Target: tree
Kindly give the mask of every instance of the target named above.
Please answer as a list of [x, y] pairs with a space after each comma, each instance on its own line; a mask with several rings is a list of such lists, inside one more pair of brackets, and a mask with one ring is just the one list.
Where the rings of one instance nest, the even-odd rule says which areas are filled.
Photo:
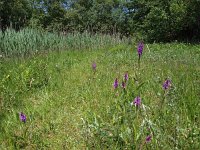
[[30, 18], [32, 13], [31, 12], [31, 6], [29, 1], [27, 0], [1, 0], [0, 5], [0, 22], [1, 28], [3, 31], [7, 28], [10, 27], [14, 28], [18, 30], [22, 27], [26, 25], [27, 25], [28, 21]]
[[72, 32], [76, 31], [81, 32], [88, 31], [92, 33], [100, 32], [101, 33], [112, 34], [119, 33], [123, 36], [134, 36], [139, 35], [138, 38], [151, 42], [156, 41], [161, 42], [159, 41], [167, 42], [175, 40], [198, 39], [200, 36], [200, 0], [124, 0], [0, 0], [0, 27], [4, 30], [8, 27], [12, 27], [17, 30], [25, 26], [30, 25], [33, 27], [39, 27], [49, 31], [63, 31]]

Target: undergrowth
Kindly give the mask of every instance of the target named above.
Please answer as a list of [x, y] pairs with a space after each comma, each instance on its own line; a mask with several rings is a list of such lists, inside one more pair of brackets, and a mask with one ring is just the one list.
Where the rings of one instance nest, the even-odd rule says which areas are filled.
[[[117, 45], [112, 47], [95, 50], [86, 50], [76, 51], [72, 50], [56, 52], [58, 51], [51, 52], [45, 55], [35, 55], [30, 58], [17, 58], [13, 59], [5, 58], [0, 58], [0, 101], [0, 133], [0, 149], [198, 149], [200, 145], [199, 111], [200, 71], [199, 65], [200, 53], [198, 45], [190, 45], [173, 43], [171, 44], [145, 44], [144, 48], [140, 61], [138, 61], [137, 46], [133, 45]], [[20, 112], [26, 115], [26, 122], [21, 121], [19, 117]], [[170, 79], [170, 86], [165, 89], [163, 84]], [[128, 74], [128, 80], [125, 80], [124, 74]], [[134, 101], [139, 97], [140, 101]], [[117, 78], [118, 85], [115, 83]], [[121, 84], [124, 82], [125, 86]]]

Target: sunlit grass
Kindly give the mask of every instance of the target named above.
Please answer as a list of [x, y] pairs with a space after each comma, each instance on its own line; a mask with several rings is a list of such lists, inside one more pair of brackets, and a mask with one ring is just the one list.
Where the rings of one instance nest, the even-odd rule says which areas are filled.
[[[29, 59], [16, 59], [16, 61], [7, 60], [1, 61], [0, 87], [1, 93], [1, 108], [0, 137], [1, 149], [14, 149], [18, 148], [31, 149], [40, 149], [44, 148], [51, 149], [139, 149], [198, 149], [200, 142], [199, 138], [200, 130], [199, 126], [200, 122], [199, 102], [200, 80], [200, 53], [198, 45], [172, 44], [154, 44], [152, 45], [146, 45], [143, 53], [141, 59], [140, 67], [138, 67], [138, 57], [135, 45], [127, 46], [123, 45], [115, 46], [112, 48], [93, 51], [84, 50], [80, 51], [73, 51], [51, 52], [47, 55], [36, 56]], [[142, 104], [146, 107], [145, 112], [142, 108], [138, 110], [133, 106], [130, 105], [134, 98], [140, 94]], [[163, 106], [161, 105], [164, 95], [164, 91], [162, 86], [167, 77], [172, 81], [172, 85], [167, 93]], [[121, 87], [122, 78], [126, 72], [128, 72], [129, 78], [125, 93]], [[21, 122], [19, 118], [19, 112], [25, 113], [27, 117], [26, 123]], [[120, 86], [116, 89], [113, 88], [113, 82], [118, 77]], [[145, 143], [146, 136], [151, 134], [152, 138], [150, 142]], [[96, 71], [94, 74], [92, 65], [95, 61], [96, 65]]]
[[126, 39], [120, 39], [119, 36], [115, 36], [98, 34], [91, 34], [87, 32], [81, 33], [66, 33], [68, 34], [64, 35], [61, 33], [52, 33], [40, 30], [33, 29], [29, 28], [25, 28], [21, 30], [17, 32], [17, 31], [11, 29], [7, 29], [4, 34], [1, 30], [0, 33], [0, 55], [4, 57], [18, 56], [23, 57], [27, 57], [31, 55], [43, 53], [47, 53], [50, 51], [58, 51], [69, 50], [81, 50], [86, 49], [88, 50], [102, 48], [106, 48], [113, 45], [121, 43], [125, 43]]

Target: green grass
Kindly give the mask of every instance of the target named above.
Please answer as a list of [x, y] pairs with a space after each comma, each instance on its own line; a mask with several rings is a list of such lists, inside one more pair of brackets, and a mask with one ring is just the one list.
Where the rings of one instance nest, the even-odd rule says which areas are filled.
[[[0, 71], [0, 90], [1, 94], [0, 98], [1, 102], [0, 131], [0, 149], [167, 149], [198, 149], [200, 146], [200, 106], [199, 102], [200, 98], [200, 45], [173, 44], [152, 44], [146, 45], [141, 59], [140, 68], [138, 65], [138, 59], [135, 45], [121, 45], [95, 50], [84, 50], [78, 51], [70, 50], [66, 51], [52, 52], [35, 56], [30, 58], [17, 58], [13, 59], [1, 58]], [[113, 85], [115, 78], [118, 78], [121, 84], [125, 71], [129, 73], [129, 79], [125, 91], [120, 87], [114, 90]], [[172, 80], [172, 86], [165, 93], [161, 86], [167, 77]], [[139, 108], [129, 105], [138, 94], [142, 100], [142, 106]], [[24, 123], [19, 120], [19, 112], [24, 112], [27, 116], [27, 122]], [[148, 143], [144, 142], [147, 135], [152, 135], [152, 140]], [[97, 65], [97, 71], [94, 73], [91, 66], [94, 61]]]
[[1, 30], [0, 33], [0, 55], [2, 55], [5, 57], [17, 56], [22, 57], [28, 56], [40, 53], [45, 53], [49, 51], [75, 50], [91, 49], [106, 48], [113, 45], [121, 43], [125, 43], [126, 39], [121, 39], [117, 36], [114, 37], [110, 35], [94, 34], [90, 34], [86, 32], [82, 33], [83, 34], [77, 33], [67, 33], [67, 35], [63, 35], [62, 33], [58, 34], [59, 33], [52, 33], [40, 30], [33, 29], [29, 28], [25, 28], [17, 32], [16, 31], [8, 28], [4, 34]]

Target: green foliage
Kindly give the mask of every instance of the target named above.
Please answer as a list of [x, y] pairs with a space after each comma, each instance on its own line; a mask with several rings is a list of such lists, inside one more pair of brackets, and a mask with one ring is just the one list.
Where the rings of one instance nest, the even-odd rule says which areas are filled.
[[[116, 63], [115, 66], [110, 66], [109, 69], [113, 71], [121, 82], [123, 77], [123, 73], [128, 70], [129, 74], [129, 78], [125, 91], [120, 87], [114, 90], [105, 87], [104, 91], [108, 94], [104, 98], [100, 97], [100, 101], [97, 103], [101, 103], [102, 99], [109, 101], [107, 105], [103, 105], [99, 104], [99, 109], [95, 107], [91, 107], [86, 113], [84, 119], [82, 119], [84, 132], [83, 133], [87, 148], [104, 149], [172, 149], [175, 147], [178, 149], [186, 148], [187, 149], [196, 149], [199, 145], [198, 135], [200, 130], [197, 126], [197, 122], [196, 117], [200, 115], [197, 110], [199, 106], [197, 101], [198, 97], [196, 88], [199, 89], [195, 82], [189, 83], [189, 80], [196, 79], [196, 75], [198, 69], [193, 70], [189, 64], [191, 63], [197, 65], [197, 60], [199, 56], [198, 46], [192, 46], [192, 50], [188, 51], [189, 46], [180, 44], [156, 45], [149, 45], [145, 51], [140, 68], [133, 62], [137, 62], [135, 58], [129, 58], [130, 52], [127, 50], [112, 51], [112, 56], [121, 63]], [[163, 91], [162, 86], [163, 83], [166, 78], [172, 79], [172, 85], [168, 91]], [[139, 94], [142, 100], [142, 104], [139, 108], [131, 105], [134, 99]], [[149, 142], [144, 141], [148, 135], [152, 135], [152, 140]], [[193, 52], [190, 56], [191, 60], [187, 59], [186, 53], [190, 53]], [[114, 83], [115, 76], [113, 74], [112, 78]], [[175, 64], [169, 66], [168, 62]], [[112, 86], [112, 80], [110, 80], [110, 86]], [[195, 57], [195, 62], [191, 61]], [[111, 67], [116, 67], [117, 71], [114, 69]], [[195, 110], [190, 110], [192, 106]], [[195, 134], [192, 136], [191, 130]], [[180, 54], [181, 50], [184, 54]], [[197, 58], [193, 55], [198, 55]], [[190, 73], [185, 70], [190, 70]], [[190, 95], [190, 98], [185, 95]], [[177, 64], [179, 68], [177, 71]], [[97, 87], [95, 91], [99, 90]]]
[[46, 52], [52, 50], [57, 50], [55, 51], [63, 50], [67, 50], [72, 49], [76, 50], [87, 49], [92, 49], [103, 48], [122, 42], [123, 44], [123, 40], [116, 36], [114, 37], [107, 35], [95, 34], [91, 35], [91, 34], [87, 32], [81, 33], [67, 33], [67, 35], [65, 35], [54, 33], [47, 32], [45, 31], [28, 28], [24, 28], [24, 29], [17, 32], [15, 30], [9, 29], [4, 33], [0, 32], [0, 52], [2, 55], [9, 56], [27, 56], [31, 54], [34, 54], [42, 52]]
[[[135, 45], [116, 45], [111, 48], [106, 48], [99, 50], [81, 50], [77, 51], [71, 50], [57, 52], [53, 51], [47, 54], [37, 55], [33, 57], [16, 59], [0, 58], [0, 109], [1, 113], [0, 126], [0, 149], [141, 149], [199, 149], [200, 119], [200, 111], [199, 99], [200, 81], [199, 66], [200, 56], [199, 45], [190, 45], [173, 43], [171, 44], [145, 44], [145, 48], [141, 60], [139, 69], [137, 63], [138, 57]], [[124, 73], [128, 71], [129, 78], [125, 92], [121, 87], [121, 83]], [[162, 85], [166, 78], [172, 79], [172, 85], [168, 91], [163, 92]], [[130, 105], [134, 98], [139, 95], [141, 98], [142, 105], [139, 109]], [[24, 123], [19, 120], [19, 112], [23, 112], [27, 117], [27, 122]], [[118, 89], [113, 90], [113, 83], [116, 77], [120, 80]], [[94, 73], [91, 66], [94, 61], [97, 65], [96, 72]], [[152, 136], [151, 142], [146, 143], [145, 140], [148, 134]]]
[[22, 27], [27, 25], [28, 21], [31, 17], [32, 11], [30, 1], [24, 0], [1, 0], [0, 5], [0, 28], [3, 30], [7, 29], [6, 28], [11, 26], [12, 27], [18, 30]]
[[169, 23], [168, 16], [165, 11], [161, 8], [153, 7], [148, 14], [145, 19], [143, 29], [144, 27], [145, 34], [143, 34], [148, 36], [146, 38], [151, 41], [154, 40], [163, 41], [167, 41], [169, 38], [169, 34], [168, 36], [169, 30], [169, 26], [168, 21]]
[[23, 103], [21, 100], [21, 96], [22, 94], [34, 89], [39, 89], [42, 87], [47, 85], [50, 76], [46, 69], [47, 65], [42, 62], [42, 61], [35, 60], [30, 63], [31, 64], [27, 63], [25, 64], [23, 63], [18, 66], [13, 66], [13, 64], [9, 62], [1, 62], [3, 63], [1, 65], [5, 66], [5, 63], [7, 64], [7, 67], [1, 69], [1, 82], [0, 86], [2, 99], [2, 106], [1, 110], [6, 112], [7, 111], [19, 106]]
[[[200, 8], [200, 2], [198, 1], [191, 1], [189, 2], [185, 0], [172, 0], [170, 1], [151, 1], [147, 2], [145, 8], [141, 8], [147, 10], [145, 13], [139, 12], [139, 15], [142, 15], [142, 20], [140, 23], [139, 32], [143, 33], [146, 40], [151, 42], [156, 41], [161, 42], [159, 41], [169, 42], [167, 41], [180, 40], [192, 40], [198, 37], [199, 30], [198, 18], [197, 16], [200, 12], [196, 11], [197, 7]], [[139, 2], [135, 5], [141, 4], [143, 2]], [[196, 23], [192, 22], [196, 20]]]
[[197, 0], [190, 1], [186, 0], [168, 0], [164, 1], [158, 0], [145, 0], [123, 1], [117, 0], [113, 1], [109, 0], [86, 0], [88, 1], [80, 0], [59, 0], [55, 1], [49, 0], [17, 0], [19, 1], [9, 0], [9, 2], [1, 1], [0, 4], [0, 11], [1, 29], [4, 31], [8, 26], [18, 30], [23, 27], [28, 25], [34, 28], [44, 29], [51, 32], [63, 32], [67, 33], [78, 32], [82, 33], [86, 31], [93, 33], [119, 34], [122, 36], [137, 38], [139, 40], [145, 40], [151, 42], [157, 41], [160, 42], [168, 42], [176, 40], [185, 41], [194, 41], [199, 39], [200, 32], [199, 30], [200, 2]]

